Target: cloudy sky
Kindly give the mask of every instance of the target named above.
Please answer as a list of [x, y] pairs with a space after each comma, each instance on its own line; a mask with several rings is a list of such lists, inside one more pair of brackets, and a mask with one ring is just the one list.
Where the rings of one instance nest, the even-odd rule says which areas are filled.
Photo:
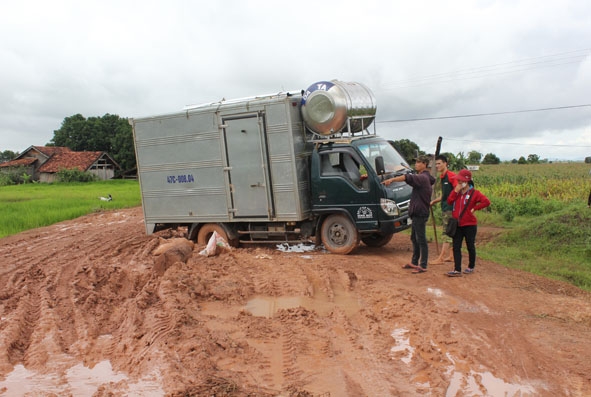
[[504, 160], [535, 154], [548, 159], [580, 160], [591, 155], [591, 3], [587, 0], [509, 0], [401, 1], [397, 0], [331, 1], [278, 1], [274, 0], [164, 1], [35, 1], [3, 2], [0, 23], [0, 150], [22, 151], [32, 145], [45, 145], [65, 118], [79, 113], [86, 117], [116, 114], [122, 117], [138, 117], [181, 110], [185, 105], [305, 88], [318, 81], [335, 79], [360, 82], [371, 88], [377, 100], [376, 132], [390, 139], [411, 139], [427, 152], [433, 152], [438, 135], [443, 137], [443, 151], [493, 153]]

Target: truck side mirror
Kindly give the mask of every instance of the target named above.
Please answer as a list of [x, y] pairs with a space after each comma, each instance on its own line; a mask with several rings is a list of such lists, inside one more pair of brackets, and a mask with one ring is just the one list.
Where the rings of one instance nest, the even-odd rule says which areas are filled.
[[375, 159], [375, 168], [378, 175], [383, 175], [385, 174], [385, 170], [384, 161], [382, 156], [377, 156]]

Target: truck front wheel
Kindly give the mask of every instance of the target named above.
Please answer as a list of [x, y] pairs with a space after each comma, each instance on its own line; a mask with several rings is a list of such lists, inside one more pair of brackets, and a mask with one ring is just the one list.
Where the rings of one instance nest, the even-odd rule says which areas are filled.
[[217, 232], [220, 236], [226, 240], [230, 246], [234, 247], [238, 247], [238, 240], [229, 240], [227, 233], [221, 225], [213, 223], [209, 223], [211, 224], [206, 224], [201, 227], [197, 235], [197, 245], [206, 245], [214, 232]]
[[340, 214], [334, 214], [327, 217], [322, 224], [321, 233], [321, 240], [327, 250], [333, 253], [342, 254], [348, 254], [359, 245], [359, 234], [355, 226], [347, 216]]
[[389, 242], [390, 242], [393, 236], [392, 232], [388, 234], [375, 233], [367, 236], [364, 236], [361, 240], [364, 244], [370, 247], [381, 247], [385, 245]]

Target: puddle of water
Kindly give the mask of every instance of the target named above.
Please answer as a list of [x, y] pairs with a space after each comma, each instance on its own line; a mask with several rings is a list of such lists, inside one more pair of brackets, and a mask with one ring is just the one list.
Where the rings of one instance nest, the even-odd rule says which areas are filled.
[[66, 377], [71, 390], [74, 395], [86, 395], [90, 392], [91, 394], [95, 392], [102, 383], [109, 382], [118, 382], [127, 378], [126, 376], [120, 373], [117, 374], [113, 372], [111, 364], [109, 361], [102, 361], [94, 366], [92, 369], [80, 364], [77, 365], [67, 370]]
[[410, 345], [410, 341], [408, 336], [409, 332], [408, 330], [400, 328], [401, 329], [396, 329], [390, 334], [394, 339], [397, 345], [391, 348], [391, 353], [406, 352], [408, 353], [400, 358], [405, 364], [409, 364], [411, 362], [415, 348]]
[[298, 296], [296, 297], [291, 296], [285, 297], [256, 297], [248, 301], [244, 309], [249, 312], [254, 316], [270, 318], [274, 316], [279, 310], [301, 307], [317, 313], [322, 316], [327, 315], [337, 307], [344, 311], [347, 315], [353, 315], [360, 310], [360, 305], [354, 297], [345, 294], [341, 296], [336, 294], [334, 301], [324, 300], [315, 298]]
[[[41, 374], [27, 369], [22, 365], [16, 365], [11, 373], [7, 375], [4, 381], [0, 381], [0, 390], [4, 391], [4, 395], [17, 397], [30, 395], [34, 393], [53, 393], [59, 395], [67, 394], [78, 396], [93, 395], [101, 385], [128, 380], [127, 376], [122, 373], [114, 373], [110, 361], [105, 360], [97, 364], [92, 368], [79, 364], [67, 369], [65, 376], [65, 381], [57, 374]], [[161, 387], [161, 382], [158, 375], [153, 375], [148, 379], [143, 379], [135, 383], [126, 383], [124, 391], [136, 393], [143, 396], [154, 397], [159, 397], [165, 394]]]
[[529, 385], [521, 385], [508, 383], [501, 379], [496, 377], [491, 372], [485, 372], [481, 373], [473, 371], [466, 375], [456, 371], [452, 375], [448, 388], [446, 392], [446, 397], [454, 397], [459, 393], [463, 395], [478, 396], [495, 396], [522, 397], [533, 396], [537, 395], [535, 388]]
[[294, 245], [291, 245], [287, 243], [284, 243], [276, 245], [277, 250], [284, 252], [295, 252], [299, 253], [308, 252], [316, 250], [316, 246], [302, 243]]
[[259, 317], [271, 318], [278, 310], [283, 309], [295, 308], [300, 306], [304, 307], [303, 297], [279, 297], [275, 298], [267, 297], [258, 297], [248, 301], [244, 309], [253, 315]]
[[7, 375], [4, 381], [0, 381], [0, 390], [4, 391], [4, 395], [11, 396], [24, 396], [37, 391], [42, 391], [50, 393], [59, 393], [63, 391], [62, 389], [58, 387], [59, 380], [57, 375], [42, 375], [28, 370], [21, 364], [15, 366], [12, 372]]

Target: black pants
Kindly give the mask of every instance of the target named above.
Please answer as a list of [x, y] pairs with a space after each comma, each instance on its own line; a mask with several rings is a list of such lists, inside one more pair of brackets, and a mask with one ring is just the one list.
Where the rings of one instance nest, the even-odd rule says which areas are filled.
[[426, 225], [429, 216], [412, 216], [411, 240], [413, 249], [413, 255], [411, 260], [411, 264], [418, 265], [425, 270], [427, 268], [428, 256], [428, 247], [426, 235]]
[[463, 240], [465, 239], [468, 252], [469, 256], [469, 261], [468, 268], [474, 269], [475, 265], [476, 255], [475, 243], [477, 231], [477, 225], [469, 226], [458, 227], [455, 235], [453, 238], [453, 251], [455, 272], [456, 271], [460, 272], [462, 268], [461, 263], [462, 259], [461, 250]]

